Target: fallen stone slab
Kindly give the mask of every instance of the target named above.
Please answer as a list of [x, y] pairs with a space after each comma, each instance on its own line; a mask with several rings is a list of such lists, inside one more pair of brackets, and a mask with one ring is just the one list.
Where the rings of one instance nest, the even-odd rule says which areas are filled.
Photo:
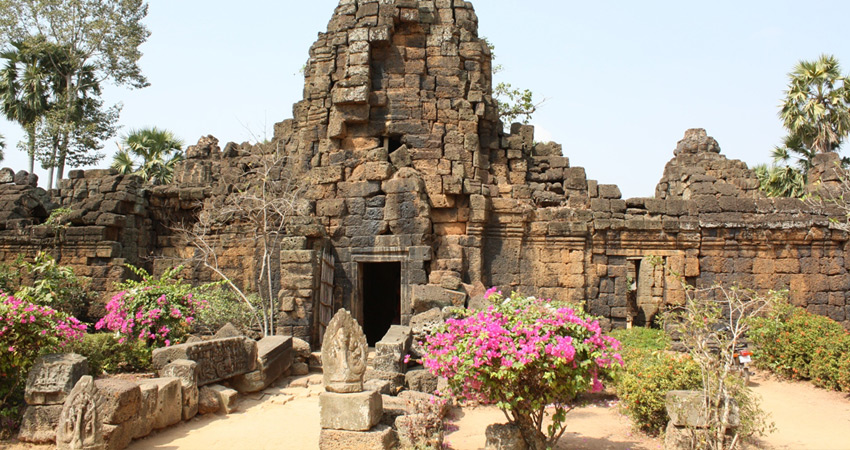
[[380, 422], [383, 410], [381, 394], [374, 391], [355, 393], [344, 393], [322, 392], [319, 397], [320, 411], [320, 424], [323, 429], [330, 429], [354, 431], [367, 431]]
[[143, 380], [140, 384], [152, 384], [157, 386], [157, 401], [152, 424], [152, 429], [162, 429], [180, 422], [182, 415], [182, 387], [179, 378], [168, 377], [170, 378], [156, 378], [147, 380]]
[[486, 427], [485, 434], [486, 439], [485, 450], [525, 450], [529, 447], [523, 438], [519, 428], [512, 424], [491, 424]]
[[383, 395], [391, 395], [397, 393], [393, 391], [391, 382], [386, 380], [372, 379], [364, 382], [364, 389], [367, 391], [376, 391]]
[[397, 442], [396, 435], [393, 429], [386, 425], [379, 425], [370, 430], [363, 432], [329, 429], [322, 429], [320, 433], [319, 444], [320, 450], [386, 450], [395, 448]]
[[33, 366], [29, 371], [25, 388], [25, 401], [30, 405], [50, 405], [63, 404], [67, 396], [82, 376], [89, 374], [89, 367], [87, 359], [80, 355], [72, 353], [64, 354], [49, 354], [37, 358]]
[[63, 405], [29, 405], [26, 409], [21, 420], [21, 424], [18, 436], [19, 441], [40, 444], [55, 443], [56, 437], [56, 428], [58, 425]]
[[382, 371], [368, 368], [365, 374], [365, 379], [369, 381], [373, 380], [388, 381], [390, 384], [389, 388], [391, 392], [398, 392], [404, 387], [405, 381], [405, 376], [403, 373]]
[[[682, 427], [701, 428], [705, 428], [709, 426], [704, 402], [704, 394], [700, 391], [688, 391], [678, 390], [667, 392], [665, 399], [665, 406], [671, 423], [676, 426]], [[728, 426], [736, 427], [741, 423], [737, 406], [733, 400], [732, 411]]]
[[375, 351], [374, 366], [376, 370], [392, 372], [404, 373], [407, 365], [404, 361], [412, 343], [412, 330], [410, 326], [392, 325], [382, 339], [375, 344]]
[[189, 420], [198, 413], [198, 400], [199, 394], [197, 380], [198, 364], [194, 361], [181, 359], [172, 362], [168, 364], [160, 370], [160, 377], [174, 377], [179, 379], [181, 383], [182, 405], [182, 420]]
[[172, 362], [181, 359], [195, 361], [198, 365], [198, 387], [213, 383], [255, 370], [257, 363], [257, 342], [244, 337], [234, 337], [207, 341], [183, 344], [162, 348], [154, 349], [152, 358], [154, 368], [158, 370]]
[[269, 386], [291, 367], [293, 361], [292, 338], [288, 336], [266, 336], [257, 343], [258, 351], [258, 369], [235, 377], [230, 382], [236, 390], [243, 394], [257, 392]]
[[238, 409], [238, 392], [234, 390], [221, 385], [210, 385], [209, 388], [216, 393], [219, 399], [219, 403], [221, 406], [221, 410], [226, 414], [230, 414]]
[[125, 422], [138, 414], [141, 406], [141, 391], [139, 387], [136, 383], [130, 381], [118, 379], [97, 379], [95, 384], [101, 399], [99, 406], [99, 415], [102, 423], [106, 424], [117, 425]]
[[133, 431], [133, 439], [137, 439], [146, 436], [152, 432], [158, 405], [159, 386], [154, 383], [141, 383], [139, 386], [141, 399], [138, 414], [129, 421], [130, 427]]
[[426, 369], [422, 367], [418, 367], [405, 373], [405, 387], [410, 390], [429, 394], [433, 394], [437, 390], [438, 380], [436, 376], [432, 374]]
[[221, 402], [218, 393], [209, 386], [204, 386], [199, 389], [199, 414], [204, 414], [217, 413], [221, 408]]
[[415, 285], [411, 287], [411, 295], [414, 314], [422, 313], [433, 308], [441, 309], [448, 306], [463, 307], [466, 299], [466, 293], [447, 289], [439, 286], [429, 285]]
[[121, 450], [127, 447], [133, 439], [133, 431], [131, 423], [127, 422], [117, 425], [103, 424], [102, 431], [107, 450]]

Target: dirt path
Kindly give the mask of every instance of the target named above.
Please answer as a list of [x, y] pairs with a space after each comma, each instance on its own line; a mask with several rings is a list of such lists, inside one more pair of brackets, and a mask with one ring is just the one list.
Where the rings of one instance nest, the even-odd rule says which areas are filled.
[[[257, 396], [241, 399], [239, 411], [229, 415], [211, 415], [199, 417], [132, 443], [129, 450], [160, 449], [196, 449], [205, 450], [228, 449], [318, 449], [319, 423], [318, 395], [322, 390], [319, 375], [285, 381]], [[850, 449], [850, 395], [813, 388], [810, 383], [781, 381], [758, 372], [753, 378], [753, 388], [763, 399], [763, 407], [772, 415], [777, 431], [758, 443], [757, 448], [786, 449]], [[610, 450], [643, 449], [661, 449], [663, 442], [632, 431], [630, 421], [620, 414], [615, 399], [602, 398], [592, 404], [568, 413], [568, 429], [557, 449]], [[455, 409], [446, 438], [452, 448], [458, 450], [480, 449], [485, 445], [484, 431], [487, 425], [507, 421], [501, 412], [493, 407]], [[0, 448], [15, 450], [53, 448], [46, 446], [0, 443]]]
[[751, 388], [762, 397], [762, 408], [769, 413], [776, 427], [775, 432], [760, 440], [759, 448], [788, 449], [846, 450], [850, 448], [850, 394], [819, 389], [807, 382], [792, 382], [779, 380], [766, 372], [757, 372], [752, 379]]

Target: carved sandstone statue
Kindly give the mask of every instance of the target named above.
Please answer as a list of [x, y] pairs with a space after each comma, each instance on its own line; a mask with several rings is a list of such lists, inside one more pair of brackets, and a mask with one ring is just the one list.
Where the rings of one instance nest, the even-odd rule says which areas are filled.
[[107, 448], [102, 434], [100, 418], [98, 416], [98, 395], [96, 386], [91, 376], [85, 375], [78, 381], [66, 399], [61, 413], [57, 430], [56, 448], [62, 450], [103, 450]]
[[366, 369], [367, 355], [367, 341], [361, 327], [348, 311], [340, 309], [331, 320], [325, 333], [322, 348], [323, 381], [326, 391], [340, 393], [354, 393], [363, 391], [363, 382]]

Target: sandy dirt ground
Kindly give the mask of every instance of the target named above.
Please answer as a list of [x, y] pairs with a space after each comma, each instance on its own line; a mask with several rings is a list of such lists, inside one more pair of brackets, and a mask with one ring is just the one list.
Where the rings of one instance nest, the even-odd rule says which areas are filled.
[[[241, 400], [239, 410], [229, 415], [215, 415], [199, 416], [192, 420], [153, 434], [130, 445], [129, 450], [157, 449], [180, 450], [252, 449], [318, 449], [319, 421], [318, 395], [322, 391], [320, 374], [306, 377], [286, 380], [262, 393]], [[783, 449], [850, 449], [850, 395], [815, 388], [810, 383], [781, 381], [758, 372], [752, 379], [752, 387], [763, 399], [763, 405], [776, 425], [776, 431], [756, 444], [756, 448]], [[642, 449], [662, 449], [662, 442], [633, 431], [628, 419], [620, 414], [616, 399], [600, 397], [587, 406], [569, 412], [567, 430], [557, 449], [611, 450]], [[454, 450], [482, 449], [485, 443], [484, 432], [487, 425], [506, 421], [504, 415], [494, 407], [455, 409], [451, 414], [446, 439]], [[7, 443], [0, 446], [11, 450], [46, 449], [53, 447]]]
[[766, 372], [757, 372], [751, 379], [751, 388], [762, 397], [762, 408], [770, 414], [770, 419], [775, 425], [775, 431], [757, 442], [758, 448], [787, 449], [846, 450], [850, 448], [850, 394], [818, 389], [807, 382], [792, 382], [780, 380]]

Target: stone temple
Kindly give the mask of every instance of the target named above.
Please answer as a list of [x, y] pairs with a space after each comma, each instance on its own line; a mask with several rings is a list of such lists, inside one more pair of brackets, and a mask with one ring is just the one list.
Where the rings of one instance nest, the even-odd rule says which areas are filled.
[[[298, 180], [300, 204], [288, 227], [288, 236], [272, 259], [273, 291], [282, 308], [278, 333], [299, 336], [317, 345], [328, 320], [339, 307], [350, 310], [373, 345], [392, 324], [407, 324], [413, 315], [436, 306], [476, 304], [487, 287], [583, 303], [589, 312], [604, 317], [607, 326], [622, 327], [630, 320], [646, 323], [663, 306], [684, 302], [685, 294], [677, 274], [696, 287], [736, 284], [761, 290], [790, 288], [791, 302], [850, 326], [848, 235], [831, 224], [829, 216], [795, 199], [762, 197], [755, 174], [742, 162], [724, 158], [716, 141], [700, 129], [688, 130], [679, 141], [652, 198], [622, 198], [618, 186], [599, 184], [573, 165], [557, 143], [535, 143], [533, 127], [514, 124], [506, 134], [492, 96], [491, 57], [486, 42], [477, 35], [477, 17], [470, 2], [458, 0], [341, 0], [324, 32], [310, 49], [302, 100], [293, 106], [293, 118], [276, 124], [271, 144], [286, 158], [286, 165], [272, 174]], [[0, 262], [46, 250], [93, 281], [93, 288], [108, 298], [113, 283], [129, 275], [123, 263], [145, 266], [159, 272], [192, 256], [193, 251], [173, 226], [193, 222], [201, 209], [258, 180], [245, 178], [246, 168], [264, 151], [258, 146], [230, 143], [221, 148], [214, 137], [205, 137], [189, 149], [171, 184], [151, 187], [135, 176], [118, 176], [107, 170], [71, 171], [58, 190], [45, 193], [24, 176], [0, 172], [0, 235]], [[231, 223], [215, 228], [213, 237], [221, 244], [220, 265], [237, 283], [257, 291], [257, 246], [235, 240], [246, 224]], [[44, 223], [52, 208], [70, 208], [69, 227], [59, 230]], [[198, 266], [191, 272], [198, 282], [213, 279], [211, 272]]]

